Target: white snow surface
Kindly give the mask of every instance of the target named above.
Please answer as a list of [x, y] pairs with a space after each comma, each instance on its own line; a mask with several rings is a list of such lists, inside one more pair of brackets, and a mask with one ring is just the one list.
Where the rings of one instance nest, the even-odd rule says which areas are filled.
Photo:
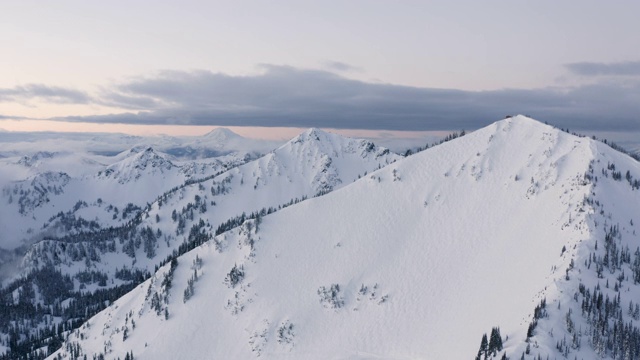
[[[508, 357], [519, 358], [534, 307], [544, 298], [553, 305], [570, 303], [578, 281], [565, 281], [565, 270], [573, 258], [579, 266], [570, 273], [576, 273], [600, 234], [591, 223], [599, 215], [582, 200], [597, 193], [584, 177], [591, 165], [612, 159], [640, 176], [638, 163], [591, 139], [573, 136], [523, 116], [515, 116], [397, 162], [329, 194], [294, 205], [263, 218], [259, 224], [253, 219], [180, 257], [169, 291], [160, 285], [169, 265], [71, 334], [66, 343], [77, 343], [88, 356], [106, 352], [106, 359], [122, 358], [131, 350], [137, 359], [404, 359], [468, 359], [476, 355], [481, 335], [497, 325], [508, 338], [504, 344]], [[631, 192], [610, 183], [597, 187], [601, 198], [614, 197], [613, 216], [632, 217], [640, 212], [637, 193], [628, 206], [624, 200]], [[562, 318], [562, 314], [540, 322], [535, 351], [554, 355], [555, 340], [545, 332]], [[252, 173], [251, 186], [262, 187], [263, 173], [277, 173], [283, 169], [282, 163], [273, 165], [267, 155]], [[167, 297], [168, 319], [150, 308], [153, 292]], [[234, 265], [243, 268], [244, 276], [234, 287], [227, 281]], [[198, 275], [192, 297], [184, 303], [182, 294], [195, 271]], [[323, 135], [312, 129], [297, 140], [307, 141]], [[297, 167], [295, 157], [285, 165], [304, 172], [309, 168]], [[251, 167], [237, 169], [246, 182]], [[320, 173], [320, 185], [330, 180], [330, 172]], [[329, 292], [333, 284], [340, 285], [332, 301]], [[50, 358], [70, 355], [64, 347]], [[588, 359], [591, 353], [585, 345], [579, 354]], [[193, 265], [196, 257], [202, 259], [202, 268]], [[295, 139], [286, 145], [294, 149]], [[563, 246], [569, 249], [560, 256]]]

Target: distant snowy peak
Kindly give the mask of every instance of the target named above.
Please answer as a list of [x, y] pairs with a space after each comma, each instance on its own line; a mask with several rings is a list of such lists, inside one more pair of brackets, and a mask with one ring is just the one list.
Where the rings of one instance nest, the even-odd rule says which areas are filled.
[[212, 131], [202, 136], [190, 137], [184, 141], [178, 142], [168, 143], [159, 148], [164, 152], [179, 159], [201, 159], [217, 157], [236, 154], [242, 157], [245, 154], [251, 154], [254, 158], [272, 149], [272, 147], [265, 148], [262, 140], [248, 139], [241, 136], [225, 128], [217, 128]]
[[33, 167], [38, 165], [41, 161], [45, 159], [49, 159], [53, 158], [55, 154], [51, 152], [42, 151], [34, 154], [30, 156], [28, 155], [23, 156], [17, 163], [26, 167]]
[[243, 139], [243, 137], [237, 134], [229, 129], [220, 127], [213, 130], [204, 135], [203, 138], [215, 143], [220, 143], [224, 144], [231, 140]]
[[125, 156], [128, 157], [134, 156], [138, 154], [142, 153], [146, 151], [154, 151], [152, 147], [151, 146], [143, 145], [139, 145], [133, 147], [127, 151], [124, 152]]
[[289, 141], [289, 143], [296, 144], [308, 142], [316, 142], [320, 143], [325, 142], [331, 142], [332, 137], [338, 138], [339, 136], [340, 140], [345, 139], [338, 135], [332, 134], [324, 131], [317, 128], [310, 128], [300, 134]]
[[131, 152], [136, 154], [124, 159], [110, 166], [105, 170], [98, 173], [98, 177], [110, 177], [118, 179], [118, 182], [123, 183], [133, 180], [137, 180], [146, 174], [150, 174], [159, 175], [170, 171], [177, 167], [169, 160], [164, 156], [158, 153], [152, 147], [148, 147], [141, 151], [136, 151], [139, 149], [132, 149]]

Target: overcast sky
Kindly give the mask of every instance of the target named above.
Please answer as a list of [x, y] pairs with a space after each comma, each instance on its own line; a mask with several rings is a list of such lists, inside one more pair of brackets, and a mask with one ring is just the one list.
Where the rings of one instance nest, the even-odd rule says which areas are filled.
[[0, 129], [19, 130], [117, 129], [127, 133], [132, 123], [150, 133], [203, 125], [351, 129], [421, 131], [476, 129], [510, 114], [520, 113], [580, 132], [640, 133], [640, 22], [640, 2], [588, 0], [547, 1], [299, 1], [19, 1], [3, 0], [0, 12]]

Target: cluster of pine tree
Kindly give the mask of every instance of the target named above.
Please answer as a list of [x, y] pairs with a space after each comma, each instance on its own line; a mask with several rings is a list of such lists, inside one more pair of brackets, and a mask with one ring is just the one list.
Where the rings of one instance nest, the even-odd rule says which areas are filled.
[[[73, 291], [73, 282], [70, 276], [64, 274], [52, 267], [45, 267], [31, 273], [26, 276], [11, 283], [0, 291], [0, 332], [7, 334], [6, 340], [2, 339], [2, 345], [7, 346], [10, 350], [0, 356], [0, 360], [19, 359], [43, 359], [61, 347], [64, 337], [68, 332], [77, 328], [89, 318], [105, 308], [109, 304], [133, 289], [135, 285], [129, 284], [106, 289], [101, 289], [91, 292]], [[37, 288], [41, 301], [36, 301], [36, 295], [35, 288]], [[13, 296], [14, 291], [19, 294], [17, 304]], [[62, 306], [62, 300], [66, 300], [67, 306]], [[142, 279], [137, 279], [138, 284]]]
[[[49, 219], [49, 223], [56, 221], [67, 233], [65, 237], [45, 239], [30, 250], [37, 266], [27, 275], [8, 284], [0, 290], [0, 332], [6, 334], [8, 340], [1, 343], [11, 349], [0, 356], [0, 360], [17, 359], [43, 359], [62, 346], [62, 335], [78, 327], [92, 316], [148, 278], [150, 274], [145, 271], [124, 268], [116, 271], [116, 277], [129, 283], [89, 292], [74, 291], [72, 278], [62, 274], [54, 268], [63, 261], [62, 255], [72, 261], [100, 262], [100, 253], [117, 252], [117, 243], [122, 244], [122, 249], [131, 256], [135, 256], [135, 250], [142, 247], [148, 258], [155, 257], [156, 242], [163, 234], [148, 227], [138, 230], [139, 226], [148, 214], [152, 204], [147, 204], [144, 210], [131, 202], [121, 211], [111, 205], [107, 208], [113, 211], [115, 218], [130, 219], [122, 225], [100, 228], [98, 223], [76, 216], [74, 212], [87, 205], [81, 200], [68, 213], [61, 212]], [[22, 214], [46, 201], [49, 194], [61, 194], [68, 178], [65, 174], [60, 174], [60, 179], [43, 178], [48, 185], [33, 182], [26, 191], [21, 184], [11, 189], [3, 189], [4, 195], [19, 197]], [[160, 207], [181, 189], [213, 179], [229, 169], [225, 169], [205, 178], [188, 180], [183, 184], [167, 191], [158, 197], [155, 202]], [[83, 284], [95, 283], [107, 286], [104, 273], [83, 270], [73, 276]], [[202, 236], [194, 236], [189, 238], [189, 244], [161, 263], [167, 262], [206, 241]], [[12, 294], [16, 291], [20, 292], [22, 301], [14, 303]], [[38, 289], [42, 302], [36, 302], [35, 285]], [[196, 208], [194, 203], [190, 206], [203, 212], [202, 200]], [[61, 306], [63, 300], [68, 300], [68, 306]]]
[[[488, 338], [486, 332], [482, 337], [480, 346], [477, 354], [475, 358], [477, 360], [487, 360], [493, 357], [496, 357], [498, 353], [503, 350], [503, 341], [501, 336], [499, 327], [493, 327], [490, 333], [490, 335]], [[501, 359], [507, 359], [506, 354], [504, 352]]]
[[[598, 255], [598, 245], [596, 241], [595, 252], [591, 253], [588, 260], [585, 264], [588, 269], [593, 266], [598, 278], [603, 279], [605, 269], [610, 274], [618, 274], [613, 286], [613, 290], [616, 295], [611, 297], [597, 285], [591, 290], [580, 284], [575, 300], [581, 302], [581, 314], [590, 327], [586, 329], [576, 329], [570, 319], [571, 313], [566, 314], [567, 331], [574, 336], [570, 345], [574, 348], [580, 348], [580, 337], [587, 336], [590, 344], [599, 356], [605, 357], [610, 356], [614, 359], [634, 360], [640, 358], [640, 327], [636, 326], [634, 320], [640, 319], [640, 306], [630, 301], [627, 312], [624, 311], [621, 296], [622, 283], [627, 280], [624, 271], [625, 265], [631, 268], [633, 281], [636, 285], [640, 283], [640, 248], [635, 250], [633, 262], [628, 246], [623, 247], [619, 245], [622, 238], [618, 225], [610, 225], [605, 234], [604, 247]], [[605, 288], [611, 291], [611, 287], [607, 278]], [[564, 346], [563, 352], [568, 353], [568, 347]]]
[[[601, 173], [604, 177], [608, 177], [610, 170], [612, 179], [618, 181], [622, 181], [623, 177], [622, 175], [622, 171], [616, 171], [616, 167], [614, 163], [608, 163], [606, 169], [603, 168]], [[631, 170], [627, 170], [624, 177], [633, 190], [637, 190], [640, 189], [640, 180], [634, 178], [630, 171]]]
[[317, 290], [317, 294], [319, 295], [320, 299], [320, 303], [324, 306], [328, 308], [338, 309], [344, 306], [344, 298], [340, 294], [341, 289], [339, 284], [331, 284], [329, 288], [322, 286]]

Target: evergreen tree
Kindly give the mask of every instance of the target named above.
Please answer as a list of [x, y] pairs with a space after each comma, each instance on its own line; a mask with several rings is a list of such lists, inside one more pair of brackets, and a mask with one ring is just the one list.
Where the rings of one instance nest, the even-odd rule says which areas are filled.
[[488, 348], [488, 352], [494, 356], [496, 356], [497, 352], [502, 350], [503, 346], [499, 328], [495, 327], [491, 329], [491, 333], [489, 339]]
[[476, 360], [480, 360], [482, 355], [484, 355], [484, 359], [487, 359], [488, 355], [489, 348], [488, 341], [486, 333], [483, 335], [478, 353], [476, 357]]

